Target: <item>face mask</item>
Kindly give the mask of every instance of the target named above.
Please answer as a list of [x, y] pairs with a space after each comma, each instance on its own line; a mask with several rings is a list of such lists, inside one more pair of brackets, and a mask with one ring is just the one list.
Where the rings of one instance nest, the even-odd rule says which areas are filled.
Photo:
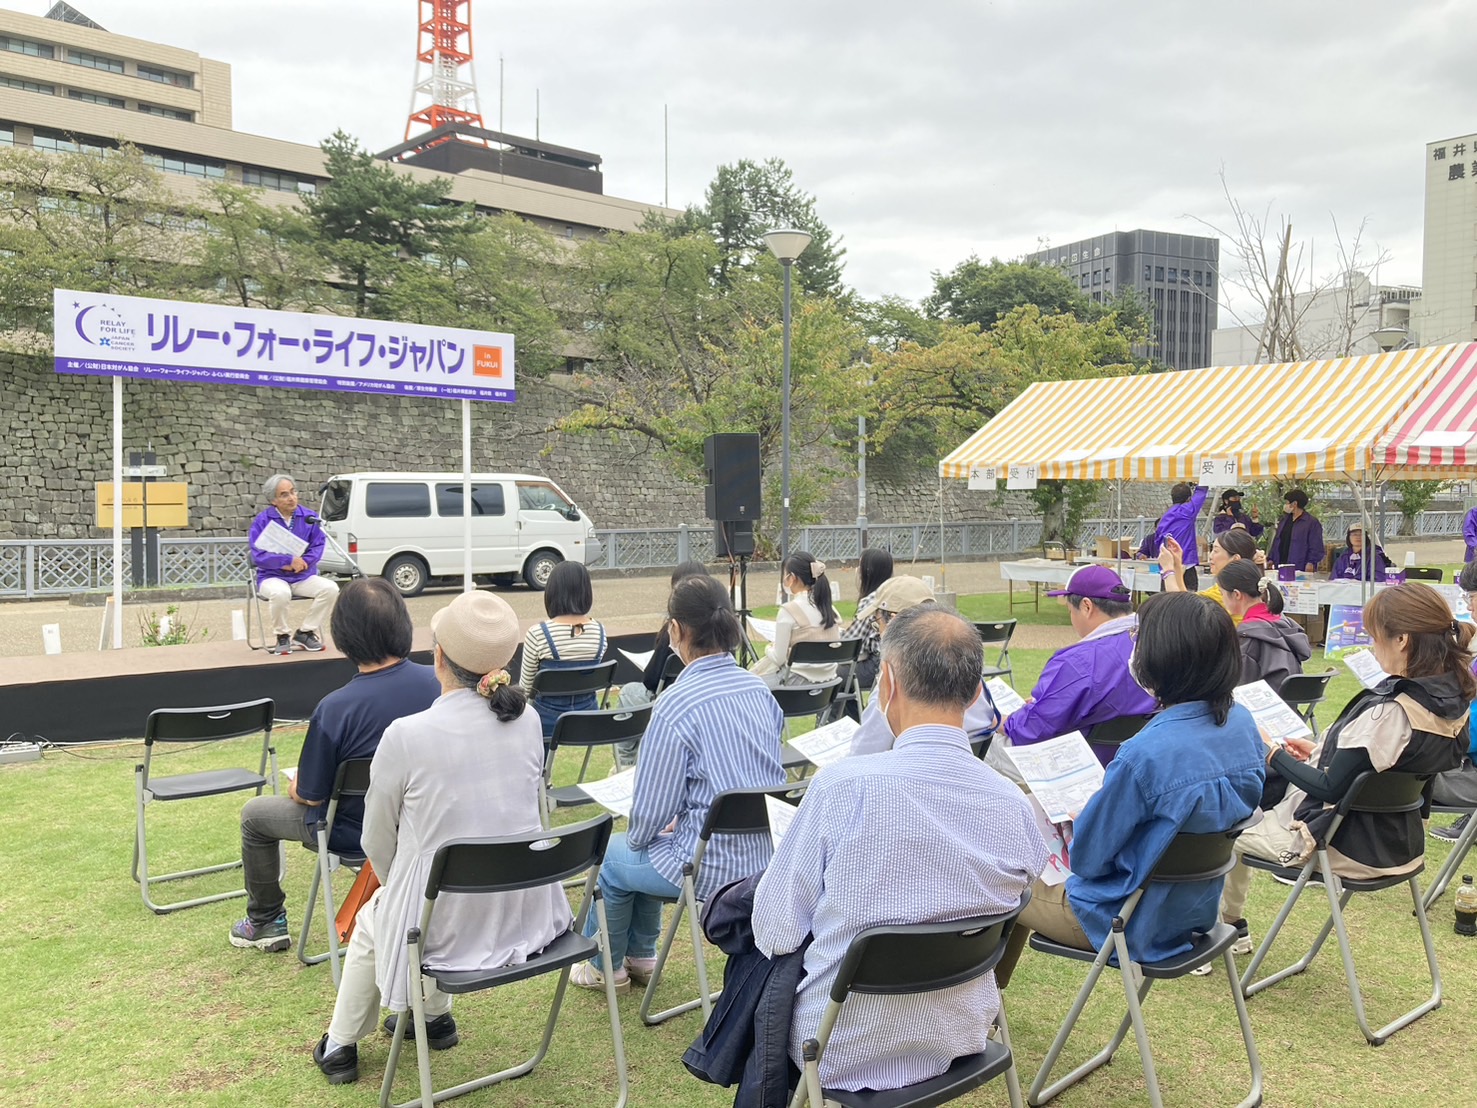
[[1154, 694], [1153, 690], [1144, 685], [1137, 674], [1136, 665], [1136, 644], [1131, 650], [1128, 662], [1128, 671], [1131, 678], [1137, 686], [1152, 697]]
[[[891, 688], [892, 678], [889, 670], [884, 669], [879, 672], [877, 683], [877, 695], [879, 710], [884, 723], [892, 736], [896, 739], [896, 732], [891, 723], [888, 714], [892, 701]], [[882, 681], [884, 676], [888, 679], [889, 689], [889, 695], [884, 698], [882, 690]]]

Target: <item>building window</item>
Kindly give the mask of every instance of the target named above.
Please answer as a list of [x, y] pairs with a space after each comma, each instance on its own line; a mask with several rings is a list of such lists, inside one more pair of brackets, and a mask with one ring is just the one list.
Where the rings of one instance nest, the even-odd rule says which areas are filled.
[[315, 182], [298, 178], [294, 174], [245, 165], [242, 171], [242, 181], [245, 185], [278, 191], [300, 193], [311, 193], [316, 191]]
[[1203, 272], [1200, 270], [1195, 270], [1193, 274], [1193, 281], [1196, 286], [1203, 286]]
[[1165, 279], [1165, 272], [1163, 266], [1155, 266], [1155, 280], [1163, 282]]
[[1178, 270], [1174, 267], [1170, 267], [1168, 270], [1168, 283], [1173, 284], [1178, 283]]
[[1153, 266], [1149, 263], [1145, 263], [1144, 267], [1143, 278], [1146, 283], [1152, 280]]
[[125, 102], [121, 99], [112, 97], [97, 93], [77, 90], [69, 90], [68, 98], [73, 100], [121, 109], [125, 107]]
[[1097, 286], [1101, 284], [1102, 274], [1100, 270], [1094, 270], [1092, 273], [1092, 285]]
[[32, 148], [58, 153], [75, 153], [79, 152], [97, 156], [107, 153], [110, 148], [100, 140], [86, 136], [78, 136], [37, 128], [33, 132]]
[[15, 146], [15, 141], [14, 126], [8, 123], [0, 126], [0, 146]]
[[150, 104], [143, 102], [138, 102], [137, 109], [140, 113], [186, 122], [194, 122], [194, 114], [189, 111]]
[[140, 64], [137, 73], [140, 78], [158, 83], [189, 89], [193, 89], [193, 74], [185, 73]]
[[14, 89], [47, 95], [55, 95], [56, 91], [53, 85], [39, 83], [5, 75], [0, 75], [0, 87], [6, 87]]
[[107, 72], [123, 74], [124, 69], [122, 60], [102, 55], [68, 49], [66, 60], [73, 64]]
[[145, 151], [142, 155], [143, 163], [167, 173], [213, 180], [225, 180], [224, 164], [205, 160], [193, 155], [186, 155], [174, 152], [158, 153]]
[[55, 50], [53, 46], [29, 40], [15, 38], [7, 36], [0, 36], [0, 47], [11, 52], [47, 59], [55, 59]]
[[1205, 276], [1205, 287], [1208, 289], [1212, 288], [1214, 284], [1214, 275], [1212, 271], [1206, 271]]

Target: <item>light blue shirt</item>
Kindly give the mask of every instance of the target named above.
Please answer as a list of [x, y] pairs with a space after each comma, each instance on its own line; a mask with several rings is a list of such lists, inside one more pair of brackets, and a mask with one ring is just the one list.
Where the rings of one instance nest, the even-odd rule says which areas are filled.
[[[739, 667], [732, 656], [725, 653], [694, 659], [656, 702], [643, 742], [626, 842], [633, 850], [646, 849], [653, 868], [673, 885], [681, 885], [683, 865], [691, 860], [714, 797], [728, 789], [778, 786], [786, 780], [781, 758], [782, 713], [771, 691], [759, 678]], [[766, 834], [715, 836], [704, 853], [696, 894], [702, 900], [726, 883], [763, 871], [772, 854], [771, 838]], [[675, 819], [676, 827], [670, 834], [663, 831]]]

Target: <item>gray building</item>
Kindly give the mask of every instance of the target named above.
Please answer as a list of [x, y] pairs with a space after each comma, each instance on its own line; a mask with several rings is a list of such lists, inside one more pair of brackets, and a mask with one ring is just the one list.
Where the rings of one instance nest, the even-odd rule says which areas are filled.
[[1079, 284], [1082, 292], [1096, 303], [1110, 300], [1127, 288], [1133, 288], [1152, 311], [1155, 332], [1153, 348], [1138, 350], [1175, 369], [1201, 368], [1211, 364], [1211, 333], [1216, 329], [1219, 276], [1219, 241], [1215, 238], [1139, 229], [1112, 233], [1063, 245], [1054, 245], [1026, 256], [1027, 261], [1060, 267]]

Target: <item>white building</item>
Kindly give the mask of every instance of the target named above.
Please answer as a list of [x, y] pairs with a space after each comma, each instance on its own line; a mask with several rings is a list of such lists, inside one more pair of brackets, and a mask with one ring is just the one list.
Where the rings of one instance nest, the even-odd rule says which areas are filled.
[[1477, 135], [1468, 135], [1428, 143], [1425, 151], [1426, 173], [1423, 273], [1423, 296], [1412, 311], [1412, 328], [1422, 345], [1466, 341], [1477, 338], [1477, 241]]
[[[1413, 302], [1418, 304], [1422, 290], [1408, 286], [1375, 285], [1364, 272], [1350, 271], [1337, 285], [1314, 291], [1293, 294], [1282, 309], [1296, 321], [1296, 332], [1305, 357], [1312, 358], [1374, 353], [1399, 345], [1409, 328]], [[1213, 366], [1257, 364], [1268, 360], [1257, 352], [1263, 334], [1261, 323], [1215, 329], [1211, 344]]]

